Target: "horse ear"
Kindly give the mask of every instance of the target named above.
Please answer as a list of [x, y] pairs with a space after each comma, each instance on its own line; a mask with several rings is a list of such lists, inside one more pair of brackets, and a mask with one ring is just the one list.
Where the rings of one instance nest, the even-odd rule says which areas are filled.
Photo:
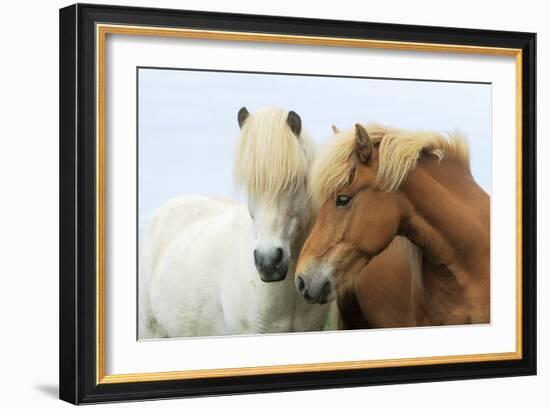
[[335, 136], [336, 134], [342, 132], [336, 127], [337, 126], [333, 124], [332, 126], [331, 124], [332, 131]]
[[356, 152], [358, 157], [361, 162], [365, 164], [369, 164], [372, 154], [373, 150], [373, 146], [367, 131], [362, 125], [356, 123], [355, 128], [355, 134]]
[[290, 128], [295, 135], [298, 136], [300, 135], [302, 127], [301, 119], [299, 115], [295, 112], [293, 111], [289, 111], [287, 119], [287, 122]]
[[242, 128], [244, 124], [244, 123], [249, 116], [249, 113], [246, 107], [242, 107], [238, 112], [237, 118], [238, 120], [239, 127]]

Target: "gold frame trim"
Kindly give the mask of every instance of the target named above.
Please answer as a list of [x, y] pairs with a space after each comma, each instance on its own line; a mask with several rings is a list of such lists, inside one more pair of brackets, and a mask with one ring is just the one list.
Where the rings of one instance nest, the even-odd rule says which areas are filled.
[[[97, 136], [96, 147], [97, 151], [96, 164], [96, 233], [97, 237], [96, 252], [97, 269], [96, 274], [96, 384], [102, 384], [193, 379], [205, 379], [205, 378], [310, 372], [423, 365], [510, 360], [518, 360], [522, 358], [522, 212], [522, 49], [442, 44], [405, 42], [312, 36], [301, 36], [259, 33], [138, 26], [106, 24], [96, 24], [96, 116]], [[516, 68], [516, 327], [516, 350], [512, 352], [409, 358], [288, 365], [231, 368], [166, 372], [121, 374], [105, 375], [105, 228], [105, 43], [107, 34], [147, 36], [157, 36], [179, 38], [292, 44], [414, 51], [476, 54], [506, 56], [514, 56]]]

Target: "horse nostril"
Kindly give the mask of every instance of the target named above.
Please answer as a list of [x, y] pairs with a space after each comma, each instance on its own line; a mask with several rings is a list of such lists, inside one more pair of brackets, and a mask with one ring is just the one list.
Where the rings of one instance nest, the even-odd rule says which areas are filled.
[[322, 288], [320, 295], [320, 299], [327, 296], [330, 293], [331, 289], [331, 285], [329, 281], [326, 281]]
[[274, 256], [273, 261], [275, 265], [279, 264], [282, 261], [283, 257], [283, 251], [281, 248], [277, 248]]
[[305, 287], [305, 283], [304, 279], [300, 276], [298, 278], [298, 287], [299, 291], [302, 291]]
[[260, 261], [259, 258], [257, 250], [255, 249], [253, 252], [254, 260], [256, 265], [258, 265]]

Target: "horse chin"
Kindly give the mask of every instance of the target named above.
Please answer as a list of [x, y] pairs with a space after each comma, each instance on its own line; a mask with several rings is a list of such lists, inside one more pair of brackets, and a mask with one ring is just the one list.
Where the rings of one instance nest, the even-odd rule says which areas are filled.
[[336, 294], [331, 283], [327, 282], [323, 288], [317, 300], [315, 300], [309, 303], [315, 303], [323, 305], [332, 302], [336, 298]]
[[336, 294], [334, 290], [332, 288], [330, 291], [325, 294], [322, 294], [320, 298], [318, 299], [317, 303], [322, 305], [323, 304], [327, 304], [335, 300], [336, 296]]
[[259, 271], [259, 275], [262, 282], [266, 283], [279, 282], [285, 280], [287, 273], [287, 272], [280, 273], [278, 272], [270, 274], [266, 274]]
[[320, 297], [319, 299], [315, 300], [307, 298], [304, 298], [305, 301], [309, 304], [317, 304], [322, 305], [330, 303], [335, 300], [335, 296], [331, 294], [328, 294], [330, 295]]
[[284, 263], [278, 268], [269, 268], [257, 269], [260, 276], [260, 280], [261, 280], [265, 283], [275, 283], [279, 281], [283, 281], [285, 279], [288, 272], [288, 263]]

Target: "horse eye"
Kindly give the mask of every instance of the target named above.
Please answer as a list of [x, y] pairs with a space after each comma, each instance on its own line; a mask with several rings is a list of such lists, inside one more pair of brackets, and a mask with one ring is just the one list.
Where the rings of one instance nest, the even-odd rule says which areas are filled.
[[336, 207], [344, 207], [348, 206], [351, 201], [352, 198], [350, 196], [342, 195], [338, 195], [336, 199]]

